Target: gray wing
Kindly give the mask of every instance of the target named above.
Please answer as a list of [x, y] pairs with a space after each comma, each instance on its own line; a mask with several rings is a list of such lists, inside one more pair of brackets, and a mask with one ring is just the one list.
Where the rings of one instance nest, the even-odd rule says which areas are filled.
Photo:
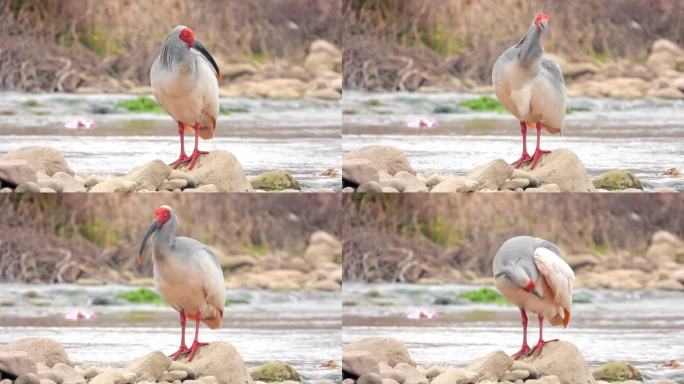
[[544, 58], [541, 62], [541, 66], [549, 76], [548, 76], [553, 85], [559, 84], [563, 89], [565, 85], [563, 74], [559, 64], [552, 60]]

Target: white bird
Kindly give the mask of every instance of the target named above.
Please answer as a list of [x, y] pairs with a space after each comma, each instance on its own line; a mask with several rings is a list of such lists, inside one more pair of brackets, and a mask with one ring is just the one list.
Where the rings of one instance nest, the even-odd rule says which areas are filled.
[[[181, 146], [179, 159], [170, 164], [174, 169], [189, 161], [188, 169], [192, 169], [200, 156], [208, 153], [198, 149], [198, 135], [204, 139], [210, 139], [214, 136], [219, 112], [219, 91], [218, 82], [221, 78], [220, 70], [211, 54], [200, 42], [195, 39], [195, 34], [191, 29], [184, 26], [177, 26], [168, 33], [162, 42], [161, 51], [151, 67], [150, 78], [155, 97], [163, 109], [177, 121]], [[184, 135], [186, 129], [194, 131], [195, 142], [193, 152], [188, 158], [184, 149]]]
[[[540, 12], [535, 18], [526, 35], [514, 46], [507, 49], [499, 56], [494, 65], [492, 73], [492, 80], [496, 96], [500, 103], [519, 120], [523, 142], [522, 154], [519, 160], [515, 161], [512, 165], [517, 168], [523, 164], [531, 161], [531, 170], [535, 167], [539, 159], [550, 151], [540, 150], [540, 137], [542, 128], [553, 134], [562, 132], [566, 110], [566, 96], [564, 79], [559, 65], [554, 61], [544, 57], [543, 39], [548, 33], [548, 27], [549, 17]], [[537, 135], [537, 145], [534, 153], [531, 157], [526, 150], [526, 133], [528, 127], [536, 127]]]
[[[178, 221], [172, 207], [164, 205], [155, 210], [155, 218], [144, 236], [137, 259], [140, 266], [147, 239], [154, 235], [153, 242], [154, 278], [156, 290], [167, 303], [179, 312], [182, 331], [179, 350], [169, 356], [174, 360], [183, 355], [189, 354], [188, 361], [192, 360], [199, 348], [208, 344], [197, 341], [200, 321], [213, 329], [220, 327], [222, 322], [226, 295], [222, 270], [216, 258], [207, 246], [194, 239], [175, 236]], [[185, 331], [186, 317], [195, 321], [195, 336], [192, 344], [189, 349], [185, 343]]]
[[[524, 355], [529, 355], [536, 351], [537, 355], [541, 354], [543, 346], [550, 341], [544, 341], [542, 333], [544, 317], [548, 320], [551, 325], [562, 325], [566, 328], [570, 322], [573, 287], [574, 283], [574, 273], [570, 267], [561, 257], [561, 251], [557, 246], [546, 240], [528, 236], [519, 236], [508, 240], [502, 244], [493, 261], [493, 271], [496, 286], [503, 296], [510, 301], [520, 309], [523, 328], [523, 342], [520, 350], [512, 356], [517, 359]], [[539, 340], [535, 347], [531, 349], [527, 343], [527, 312], [538, 314], [539, 326]]]

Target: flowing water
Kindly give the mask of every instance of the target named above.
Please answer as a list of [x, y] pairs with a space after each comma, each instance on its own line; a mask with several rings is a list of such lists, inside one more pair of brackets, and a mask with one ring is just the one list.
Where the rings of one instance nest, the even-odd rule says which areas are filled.
[[[419, 363], [438, 363], [462, 367], [475, 358], [500, 349], [512, 354], [520, 348], [522, 333], [518, 308], [511, 305], [499, 304], [475, 304], [458, 297], [459, 293], [479, 287], [455, 285], [430, 286], [403, 284], [373, 284], [345, 283], [343, 289], [343, 344], [365, 337], [380, 336], [394, 337], [404, 342], [413, 358]], [[582, 353], [591, 369], [610, 361], [627, 361], [635, 366], [653, 382], [658, 379], [669, 378], [684, 384], [684, 369], [665, 368], [662, 364], [671, 359], [684, 360], [684, 294], [654, 291], [629, 292], [577, 289], [574, 295], [573, 314], [570, 326], [566, 329], [548, 326], [544, 326], [544, 337], [549, 340], [557, 338], [574, 343]], [[433, 320], [408, 320], [407, 314], [421, 310], [438, 312], [438, 318]], [[537, 319], [531, 316], [528, 328], [530, 343], [536, 343], [538, 334]]]
[[[369, 145], [391, 145], [403, 150], [416, 170], [420, 172], [433, 171], [461, 175], [486, 162], [499, 158], [512, 162], [521, 155], [521, 143], [519, 125], [511, 114], [504, 112], [474, 112], [458, 105], [461, 101], [481, 97], [478, 95], [453, 93], [433, 94], [398, 93], [363, 93], [346, 91], [342, 100], [343, 118], [343, 152]], [[684, 176], [670, 177], [661, 174], [674, 167], [684, 172], [684, 101], [644, 100], [622, 101], [605, 99], [571, 98], [567, 105], [574, 111], [567, 116], [563, 136], [542, 133], [542, 149], [567, 148], [575, 152], [585, 165], [591, 177], [612, 169], [626, 169], [632, 171], [645, 183], [647, 188], [670, 187], [684, 191]], [[419, 131], [406, 127], [407, 123], [421, 117], [434, 118], [439, 124], [438, 128]], [[535, 130], [528, 130], [528, 148], [534, 149]]]
[[[98, 173], [109, 175], [123, 175], [133, 167], [155, 159], [162, 159], [169, 163], [178, 157], [179, 141], [175, 122], [167, 114], [131, 113], [117, 106], [119, 102], [137, 97], [128, 95], [27, 94], [21, 93], [0, 93], [0, 153], [27, 146], [49, 146], [64, 153], [70, 166], [79, 174]], [[320, 175], [328, 169], [340, 170], [340, 111], [338, 102], [311, 100], [279, 101], [232, 98], [221, 100], [221, 107], [230, 111], [230, 115], [220, 116], [215, 138], [208, 140], [200, 140], [200, 150], [227, 150], [238, 158], [249, 178], [267, 170], [281, 170], [289, 172], [302, 182], [304, 190], [341, 189], [341, 178]], [[76, 119], [95, 121], [97, 127], [87, 130], [65, 130], [65, 124]], [[192, 151], [192, 135], [186, 135], [186, 151]]]
[[[158, 349], [169, 354], [177, 349], [180, 338], [180, 331], [177, 313], [166, 305], [132, 304], [117, 298], [117, 294], [134, 288], [116, 285], [90, 287], [62, 284], [44, 285], [0, 284], [0, 344], [30, 336], [54, 338], [64, 346], [70, 358], [78, 364], [93, 363], [110, 366], [121, 366], [133, 359]], [[340, 368], [326, 368], [321, 365], [328, 360], [340, 361], [340, 293], [306, 292], [277, 292], [250, 290], [228, 290], [228, 298], [236, 303], [227, 307], [221, 329], [211, 330], [204, 326], [200, 327], [200, 341], [228, 341], [238, 350], [249, 369], [269, 361], [281, 360], [290, 364], [309, 381], [327, 378], [341, 382]], [[64, 315], [79, 308], [96, 314], [96, 320], [67, 321]], [[192, 337], [194, 330], [192, 321], [188, 320], [188, 336]]]

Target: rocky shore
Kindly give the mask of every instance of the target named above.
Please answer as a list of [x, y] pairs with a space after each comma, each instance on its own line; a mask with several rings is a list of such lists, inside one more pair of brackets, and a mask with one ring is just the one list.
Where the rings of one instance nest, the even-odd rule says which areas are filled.
[[[126, 175], [115, 177], [107, 177], [96, 174], [78, 175], [68, 165], [63, 153], [48, 147], [26, 147], [0, 155], [0, 192], [30, 192], [34, 193], [79, 192], [107, 193], [118, 192], [263, 192], [270, 191], [297, 192], [303, 189], [296, 178], [284, 171], [276, 170], [263, 173], [251, 180], [247, 179], [244, 169], [236, 157], [228, 151], [215, 151], [201, 158], [192, 170], [188, 170], [186, 164], [174, 170], [159, 159], [131, 169]], [[315, 192], [332, 192], [332, 190], [319, 190]]]
[[[398, 340], [386, 337], [370, 337], [353, 342], [344, 346], [342, 354], [343, 384], [492, 384], [496, 383], [517, 384], [578, 384], [618, 382], [628, 384], [640, 383], [643, 377], [637, 369], [625, 362], [609, 362], [591, 371], [588, 366], [581, 352], [574, 344], [564, 341], [553, 342], [544, 347], [541, 355], [525, 357], [516, 362], [503, 351], [499, 350], [473, 360], [466, 367], [454, 367], [446, 363], [430, 363], [418, 364], [413, 360], [404, 344]], [[658, 380], [657, 384], [675, 384], [674, 380]]]
[[[342, 163], [343, 192], [372, 192], [379, 193], [420, 192], [448, 193], [459, 192], [607, 192], [611, 191], [632, 192], [643, 192], [643, 185], [635, 175], [626, 170], [615, 170], [604, 173], [591, 180], [584, 165], [575, 153], [567, 149], [558, 149], [543, 157], [534, 169], [530, 169], [529, 163], [516, 170], [501, 158], [477, 167], [464, 176], [446, 175], [434, 172], [417, 173], [411, 165], [405, 153], [396, 148], [388, 146], [368, 146], [348, 152], [344, 155]], [[658, 188], [653, 192], [676, 192], [676, 190], [668, 188]]]
[[[155, 351], [135, 359], [121, 367], [107, 367], [96, 365], [76, 365], [69, 359], [63, 346], [56, 341], [48, 338], [25, 338], [0, 346], [0, 384], [112, 384], [156, 383], [165, 384], [241, 384], [282, 383], [293, 384], [305, 381], [294, 368], [282, 361], [270, 362], [255, 368], [249, 373], [239, 352], [229, 342], [214, 342], [200, 349], [193, 361], [189, 362], [185, 356], [176, 361], [172, 361], [160, 351]], [[333, 384], [333, 380], [318, 380], [313, 384]]]

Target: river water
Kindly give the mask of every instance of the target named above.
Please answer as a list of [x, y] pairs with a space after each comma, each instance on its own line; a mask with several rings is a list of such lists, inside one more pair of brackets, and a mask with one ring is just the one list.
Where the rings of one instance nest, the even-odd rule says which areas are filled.
[[[135, 358], [157, 349], [169, 354], [177, 349], [181, 337], [177, 313], [166, 305], [132, 304], [116, 298], [117, 294], [134, 288], [116, 285], [91, 287], [63, 284], [44, 285], [0, 284], [0, 344], [30, 336], [54, 338], [64, 346], [70, 358], [78, 364], [94, 363], [107, 366], [121, 366]], [[326, 360], [333, 360], [340, 366], [340, 293], [314, 292], [276, 292], [252, 290], [228, 290], [228, 299], [239, 302], [227, 307], [221, 329], [212, 330], [203, 325], [200, 328], [200, 341], [228, 341], [239, 351], [249, 370], [268, 361], [281, 360], [293, 366], [308, 382], [325, 378], [341, 382], [341, 372], [339, 368], [334, 369], [321, 367]], [[70, 321], [65, 319], [66, 314], [78, 308], [94, 312], [98, 317], [93, 320]], [[195, 325], [189, 319], [187, 328], [188, 338], [192, 339]]]
[[[162, 159], [169, 163], [178, 157], [179, 141], [175, 122], [167, 114], [131, 113], [116, 106], [119, 102], [137, 97], [129, 95], [28, 94], [0, 92], [0, 153], [27, 146], [49, 146], [63, 152], [70, 166], [79, 174], [98, 173], [109, 175], [123, 175], [133, 167], [155, 159]], [[305, 190], [341, 189], [341, 178], [320, 175], [328, 169], [340, 170], [341, 147], [340, 126], [341, 113], [338, 102], [314, 100], [279, 101], [232, 98], [221, 100], [221, 107], [233, 111], [227, 116], [220, 116], [215, 138], [205, 141], [200, 139], [200, 150], [227, 150], [238, 158], [249, 178], [267, 170], [281, 170], [289, 172], [302, 183]], [[65, 123], [79, 118], [96, 122], [96, 128], [89, 130], [65, 130]], [[186, 135], [186, 151], [192, 151], [192, 135]]]
[[[500, 349], [512, 354], [520, 348], [522, 336], [519, 311], [513, 305], [491, 304], [475, 304], [457, 297], [460, 292], [480, 288], [475, 286], [455, 285], [430, 286], [405, 284], [373, 284], [345, 283], [343, 289], [343, 344], [365, 337], [376, 336], [394, 337], [404, 342], [413, 358], [419, 363], [433, 362], [453, 366], [464, 366], [475, 358]], [[684, 384], [684, 369], [672, 369], [663, 367], [664, 362], [671, 359], [684, 360], [684, 294], [656, 291], [630, 292], [577, 289], [574, 296], [572, 324], [566, 329], [545, 325], [544, 336], [548, 340], [557, 338], [574, 343], [582, 353], [591, 369], [609, 361], [628, 361], [649, 377], [647, 383], [663, 378], [669, 378]], [[407, 314], [421, 310], [438, 312], [438, 318], [434, 320], [408, 320]], [[538, 329], [536, 317], [531, 317], [528, 328], [528, 339], [531, 345], [537, 341]], [[447, 306], [436, 304], [450, 302]]]
[[[519, 126], [513, 116], [506, 112], [473, 112], [458, 105], [461, 101], [480, 97], [480, 95], [453, 93], [431, 94], [403, 93], [368, 93], [345, 91], [342, 102], [343, 116], [343, 152], [368, 145], [391, 145], [403, 150], [416, 170], [420, 172], [431, 171], [462, 175], [479, 165], [498, 158], [512, 162], [521, 155], [521, 141]], [[567, 106], [574, 110], [566, 119], [563, 136], [542, 133], [542, 148], [547, 150], [566, 148], [575, 152], [585, 165], [591, 177], [612, 169], [628, 169], [637, 175], [649, 188], [670, 187], [684, 191], [684, 177], [669, 177], [660, 175], [670, 168], [684, 169], [684, 101], [649, 100], [620, 101], [607, 99], [571, 98]], [[438, 128], [419, 131], [405, 127], [407, 123], [421, 117], [436, 119], [439, 124]], [[534, 149], [535, 132], [528, 130], [528, 148]]]

